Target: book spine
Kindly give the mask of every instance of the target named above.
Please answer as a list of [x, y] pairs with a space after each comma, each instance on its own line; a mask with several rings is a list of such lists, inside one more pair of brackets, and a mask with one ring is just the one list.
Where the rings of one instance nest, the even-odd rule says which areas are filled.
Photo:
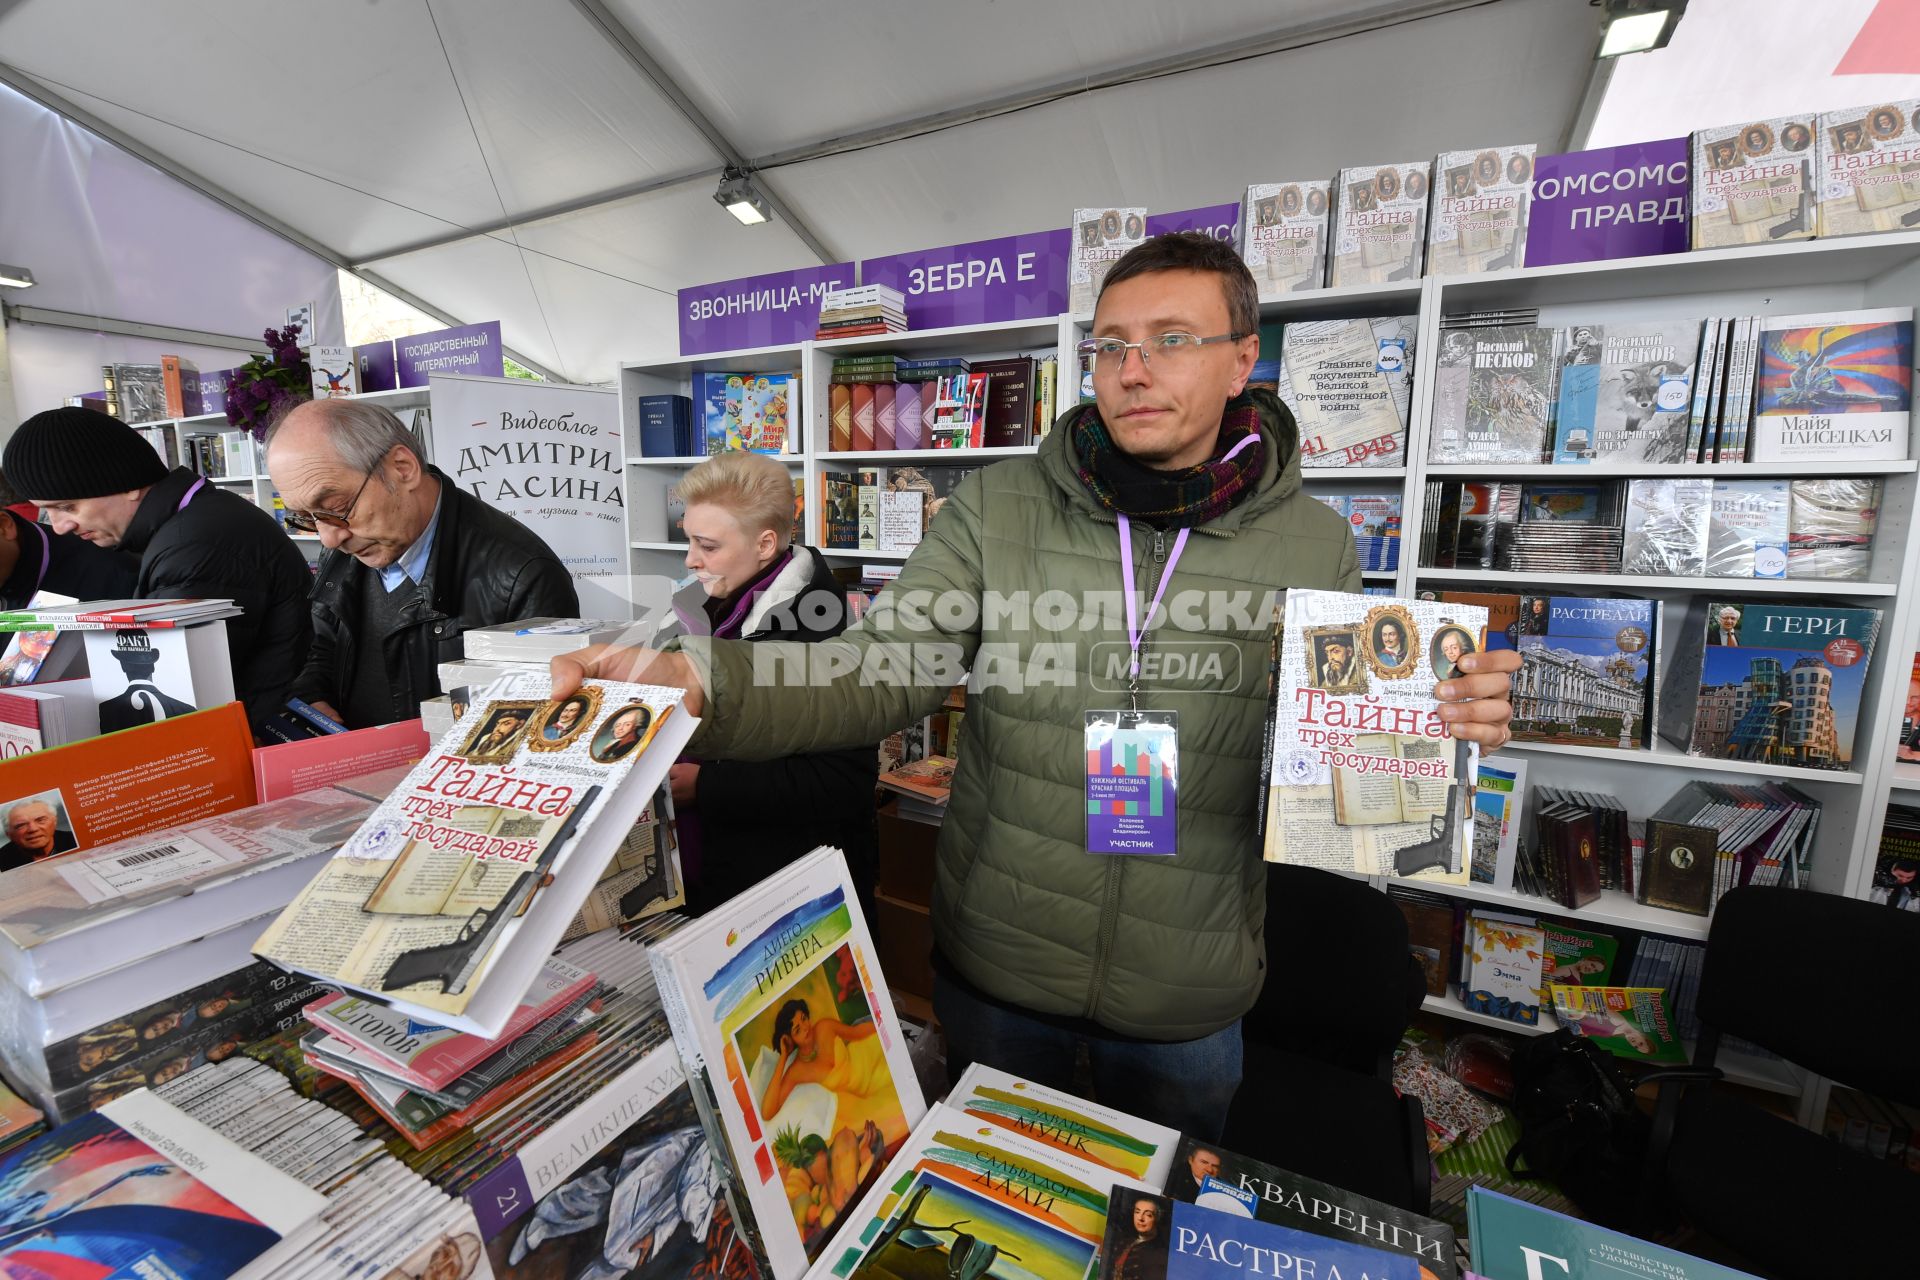
[[852, 448], [851, 388], [843, 384], [835, 384], [830, 387], [829, 398], [830, 412], [829, 449], [834, 452], [845, 452]]
[[895, 447], [899, 449], [919, 449], [927, 447], [923, 433], [921, 401], [924, 391], [922, 384], [911, 382], [897, 382], [894, 387], [895, 409]]
[[304, 700], [290, 696], [285, 704], [293, 713], [327, 734], [338, 734], [347, 732], [346, 726], [326, 716]]
[[697, 1115], [709, 1141], [735, 1225], [754, 1262], [756, 1274], [767, 1278], [775, 1275], [744, 1181], [748, 1171], [742, 1164], [724, 1120], [701, 1042], [680, 985], [680, 975], [672, 955], [655, 950], [651, 956], [659, 999], [685, 1072], [686, 1082]]
[[857, 494], [858, 512], [858, 550], [878, 550], [878, 509], [880, 486], [878, 472], [871, 471], [861, 473]]
[[1703, 323], [1701, 342], [1695, 366], [1695, 377], [1689, 422], [1689, 427], [1684, 457], [1692, 461], [1699, 460], [1704, 433], [1711, 374], [1719, 348], [1720, 321], [1716, 318], [1709, 318]]
[[875, 447], [874, 390], [871, 385], [857, 384], [851, 388], [851, 447], [853, 451], [872, 451]]
[[874, 447], [879, 450], [892, 450], [899, 447], [896, 442], [896, 419], [895, 386], [891, 381], [876, 383], [873, 388], [874, 408]]
[[185, 401], [181, 379], [181, 359], [176, 355], [163, 355], [160, 360], [163, 377], [163, 388], [167, 412], [173, 418], [185, 417]]

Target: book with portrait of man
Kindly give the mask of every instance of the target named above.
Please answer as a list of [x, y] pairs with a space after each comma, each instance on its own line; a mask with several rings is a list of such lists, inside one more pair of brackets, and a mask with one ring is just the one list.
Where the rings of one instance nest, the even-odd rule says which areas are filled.
[[[1189, 1135], [1180, 1140], [1165, 1193], [1174, 1201], [1197, 1202], [1250, 1216], [1271, 1224], [1406, 1255], [1417, 1261], [1423, 1280], [1454, 1280], [1461, 1274], [1456, 1259], [1457, 1246], [1453, 1230], [1443, 1222], [1365, 1197]], [[1211, 1185], [1228, 1187], [1249, 1196], [1238, 1211]]]
[[1801, 115], [1743, 122], [1695, 131], [1691, 136], [1691, 189], [1692, 249], [1771, 243], [1814, 236], [1817, 228], [1816, 189], [1820, 181], [1822, 140], [1817, 116]]
[[1356, 874], [1430, 878], [1463, 884], [1469, 876], [1477, 747], [1447, 735], [1434, 688], [1459, 672], [1459, 659], [1485, 648], [1486, 609], [1471, 605], [1296, 589], [1289, 592], [1277, 640], [1262, 795], [1264, 858]]
[[1920, 224], [1920, 100], [1888, 100], [1820, 114], [1817, 122], [1820, 162], [1818, 234], [1822, 237], [1904, 231]]
[[676, 689], [590, 680], [576, 693], [556, 700], [546, 673], [511, 674], [474, 693], [469, 707], [255, 942], [255, 954], [293, 970], [383, 1002], [416, 1018], [486, 1037], [498, 1035], [634, 826], [693, 729]]

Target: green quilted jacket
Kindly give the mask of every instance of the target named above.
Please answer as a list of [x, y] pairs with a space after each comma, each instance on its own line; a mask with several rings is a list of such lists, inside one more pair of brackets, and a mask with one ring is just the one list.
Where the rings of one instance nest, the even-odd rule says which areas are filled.
[[[1264, 874], [1255, 834], [1272, 607], [1287, 586], [1360, 591], [1355, 545], [1343, 520], [1302, 490], [1295, 422], [1277, 398], [1255, 391], [1268, 448], [1256, 494], [1191, 535], [1144, 646], [1139, 706], [1179, 712], [1178, 854], [1168, 857], [1089, 855], [1085, 850], [1083, 712], [1125, 706], [1126, 642], [1116, 517], [1096, 504], [1077, 478], [1068, 444], [1075, 409], [1063, 417], [1033, 457], [1004, 461], [966, 478], [935, 517], [923, 541], [866, 619], [836, 639], [812, 645], [686, 640], [682, 646], [706, 682], [708, 714], [689, 751], [708, 758], [762, 759], [874, 742], [936, 709], [965, 666], [972, 670], [963, 748], [938, 846], [933, 918], [939, 948], [969, 982], [991, 995], [1043, 1015], [1089, 1018], [1121, 1034], [1159, 1040], [1186, 1040], [1221, 1030], [1252, 1007], [1264, 978]], [[1135, 522], [1131, 534], [1141, 599], [1152, 599], [1175, 537]]]

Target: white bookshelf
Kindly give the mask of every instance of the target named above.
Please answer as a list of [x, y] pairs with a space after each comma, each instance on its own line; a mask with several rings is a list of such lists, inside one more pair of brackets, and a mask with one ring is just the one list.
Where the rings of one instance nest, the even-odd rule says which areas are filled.
[[[1885, 613], [1864, 693], [1850, 768], [1838, 771], [1779, 768], [1692, 757], [1662, 741], [1648, 752], [1553, 744], [1513, 744], [1508, 750], [1529, 762], [1529, 784], [1596, 789], [1616, 794], [1637, 818], [1653, 812], [1688, 779], [1787, 778], [1822, 802], [1823, 814], [1808, 883], [1814, 890], [1865, 896], [1884, 808], [1891, 794], [1920, 805], [1920, 764], [1895, 766], [1892, 738], [1901, 721], [1911, 658], [1920, 639], [1920, 542], [1913, 529], [1918, 469], [1914, 458], [1850, 463], [1433, 465], [1427, 462], [1434, 376], [1426, 354], [1437, 350], [1442, 314], [1500, 307], [1538, 307], [1542, 324], [1595, 323], [1920, 305], [1920, 233], [1809, 241], [1302, 292], [1261, 303], [1262, 322], [1384, 314], [1417, 317], [1411, 411], [1404, 465], [1393, 468], [1315, 469], [1303, 473], [1310, 492], [1386, 490], [1403, 498], [1400, 570], [1364, 578], [1410, 596], [1423, 584], [1460, 589], [1642, 595], [1668, 604], [1661, 658], [1669, 658], [1680, 607], [1696, 594], [1868, 605]], [[1470, 569], [1422, 569], [1417, 565], [1428, 479], [1623, 479], [1643, 476], [1760, 477], [1872, 476], [1884, 485], [1871, 572], [1864, 581], [1681, 578], [1569, 573], [1523, 575]], [[909, 451], [834, 453], [825, 450], [828, 376], [835, 357], [880, 351], [964, 355], [1055, 354], [1060, 361], [1056, 413], [1078, 403], [1077, 343], [1091, 333], [1091, 316], [1066, 313], [1051, 319], [867, 337], [631, 363], [621, 370], [622, 413], [629, 422], [629, 510], [635, 537], [649, 537], [647, 492], [700, 459], [638, 459], [630, 423], [638, 394], [689, 393], [696, 371], [783, 370], [802, 373], [800, 463], [807, 477], [808, 540], [818, 541], [822, 470], [924, 462], [987, 463], [1012, 451]], [[1580, 911], [1567, 911], [1544, 899], [1418, 881], [1416, 887], [1529, 913], [1698, 941], [1708, 933], [1708, 919], [1646, 907], [1617, 892]], [[1796, 1098], [1802, 1124], [1824, 1114], [1826, 1085], [1766, 1063], [1730, 1068], [1729, 1074]], [[680, 543], [635, 542], [634, 570], [680, 576]], [[836, 563], [898, 563], [900, 553], [829, 551]]]
[[[194, 470], [187, 441], [195, 437], [235, 437], [247, 434], [243, 429], [231, 425], [223, 412], [129, 424], [141, 429], [156, 427], [166, 430], [171, 439], [177, 464]], [[275, 488], [266, 468], [263, 446], [255, 441], [252, 448], [252, 465], [245, 471], [207, 477], [209, 484], [238, 494], [271, 515]], [[419, 386], [367, 393], [354, 397], [383, 405], [395, 410], [425, 406], [429, 400], [429, 387]], [[310, 560], [318, 557], [322, 546], [317, 535], [288, 532]], [[423, 456], [429, 442], [422, 440]]]

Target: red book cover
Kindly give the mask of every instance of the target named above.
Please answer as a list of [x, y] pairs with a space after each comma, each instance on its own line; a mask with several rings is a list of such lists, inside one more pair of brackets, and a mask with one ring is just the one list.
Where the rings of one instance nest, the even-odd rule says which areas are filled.
[[256, 748], [252, 753], [253, 775], [259, 802], [264, 803], [394, 767], [409, 767], [423, 759], [431, 743], [419, 718], [383, 726], [328, 735], [303, 741]]
[[1027, 356], [1010, 359], [973, 363], [972, 372], [986, 375], [987, 386], [982, 443], [987, 447], [1013, 447], [1030, 443], [1034, 385], [1034, 361]]
[[870, 384], [854, 384], [851, 389], [852, 435], [852, 449], [856, 451], [872, 451], [875, 447], [875, 404], [874, 387]]
[[849, 451], [852, 447], [851, 387], [845, 384], [833, 384], [830, 389], [830, 417], [829, 450], [835, 452]]
[[873, 384], [875, 415], [874, 447], [879, 450], [892, 450], [899, 447], [896, 441], [896, 417], [895, 384], [887, 382]]

